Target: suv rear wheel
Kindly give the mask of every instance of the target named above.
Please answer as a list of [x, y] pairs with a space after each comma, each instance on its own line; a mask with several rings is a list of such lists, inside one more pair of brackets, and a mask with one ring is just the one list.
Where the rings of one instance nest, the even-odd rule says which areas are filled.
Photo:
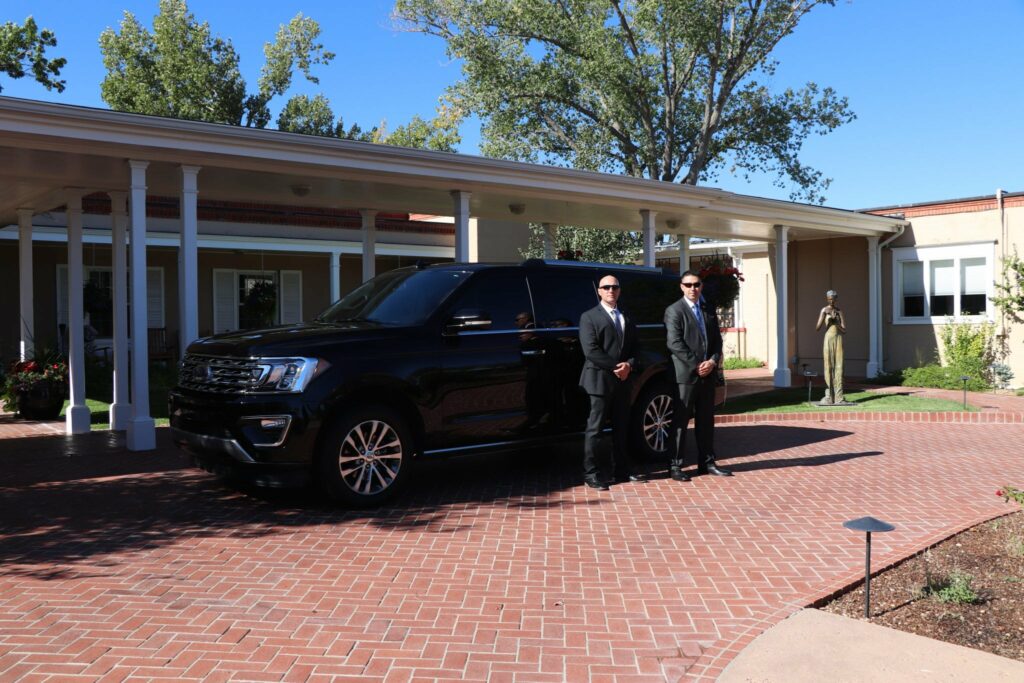
[[632, 421], [632, 433], [635, 451], [639, 453], [643, 459], [651, 461], [662, 461], [669, 457], [669, 449], [674, 446], [674, 435], [672, 429], [672, 420], [674, 400], [670, 390], [674, 386], [666, 382], [657, 380], [651, 382], [643, 389], [635, 406]]
[[369, 406], [345, 413], [330, 425], [320, 447], [318, 465], [321, 483], [329, 495], [337, 501], [353, 507], [367, 507], [381, 504], [396, 495], [408, 480], [413, 464], [413, 440], [404, 420], [395, 412], [383, 406]]

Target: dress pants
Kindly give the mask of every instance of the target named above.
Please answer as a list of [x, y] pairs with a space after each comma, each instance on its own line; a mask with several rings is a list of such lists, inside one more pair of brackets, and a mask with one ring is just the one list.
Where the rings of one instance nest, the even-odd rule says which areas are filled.
[[678, 385], [678, 392], [673, 411], [673, 419], [676, 442], [675, 454], [670, 461], [670, 468], [681, 468], [685, 467], [685, 454], [686, 432], [690, 419], [693, 418], [698, 452], [697, 465], [699, 469], [705, 468], [710, 464], [714, 464], [714, 447], [713, 443], [714, 423], [714, 408], [716, 381], [715, 372], [705, 377], [699, 377], [695, 385]]
[[[596, 395], [590, 394], [590, 411], [585, 432], [583, 474], [586, 480], [601, 480], [603, 476], [612, 475], [620, 478], [631, 473], [627, 447], [628, 433], [630, 382], [617, 382], [612, 394]], [[612, 446], [610, 459], [607, 446], [607, 435], [601, 431], [610, 416], [612, 423]]]

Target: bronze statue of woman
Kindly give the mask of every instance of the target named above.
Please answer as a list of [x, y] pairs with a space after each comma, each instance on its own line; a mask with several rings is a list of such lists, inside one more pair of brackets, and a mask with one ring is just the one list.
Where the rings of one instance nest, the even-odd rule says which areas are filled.
[[826, 329], [823, 346], [824, 374], [826, 386], [826, 392], [824, 398], [820, 401], [820, 405], [841, 405], [846, 403], [843, 391], [843, 364], [844, 360], [843, 337], [846, 331], [844, 316], [837, 303], [838, 293], [834, 290], [827, 290], [826, 295], [827, 305], [821, 309], [815, 330], [821, 330], [824, 325]]

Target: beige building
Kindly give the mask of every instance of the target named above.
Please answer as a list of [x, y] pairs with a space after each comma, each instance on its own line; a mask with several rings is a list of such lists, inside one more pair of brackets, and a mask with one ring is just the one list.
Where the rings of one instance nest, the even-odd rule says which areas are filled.
[[[995, 324], [998, 341], [1018, 387], [1024, 385], [1024, 326], [1004, 318], [990, 300], [995, 293], [994, 283], [1001, 277], [1004, 257], [1024, 251], [1024, 192], [999, 193], [990, 196], [875, 208], [865, 212], [905, 220], [904, 232], [881, 241], [881, 351], [879, 368], [870, 367], [870, 283], [865, 279], [870, 253], [864, 239], [843, 237], [795, 242], [789, 245], [789, 299], [787, 356], [793, 376], [822, 371], [822, 336], [814, 329], [827, 289], [838, 290], [849, 331], [845, 339], [846, 374], [859, 377], [933, 362], [939, 353], [941, 327], [951, 321]], [[765, 242], [712, 242], [691, 244], [689, 261], [694, 265], [708, 255], [732, 256], [745, 278], [734, 312], [734, 321], [725, 334], [727, 355], [765, 360], [774, 368], [777, 335], [773, 245]], [[678, 268], [678, 246], [661, 249], [658, 264]]]

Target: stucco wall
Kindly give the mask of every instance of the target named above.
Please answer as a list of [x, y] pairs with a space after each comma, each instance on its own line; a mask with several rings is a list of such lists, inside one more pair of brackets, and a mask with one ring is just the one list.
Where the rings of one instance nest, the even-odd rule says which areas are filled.
[[479, 262], [520, 262], [522, 258], [520, 252], [528, 247], [529, 235], [529, 225], [523, 222], [477, 219], [477, 256]]

